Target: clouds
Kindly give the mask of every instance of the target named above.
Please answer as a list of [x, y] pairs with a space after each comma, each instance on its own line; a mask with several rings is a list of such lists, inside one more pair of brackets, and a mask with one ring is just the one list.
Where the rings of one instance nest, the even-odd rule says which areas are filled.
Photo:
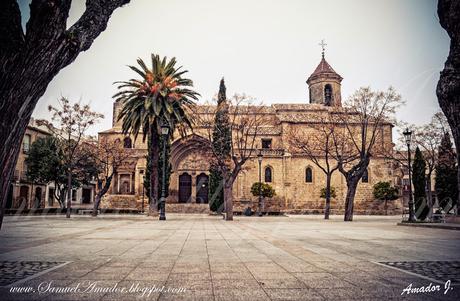
[[[111, 127], [112, 101], [111, 97], [115, 92], [113, 81], [127, 79], [135, 76], [125, 65], [134, 64], [137, 57], [147, 58], [151, 52], [177, 57], [179, 64], [184, 65], [204, 100], [208, 100], [217, 92], [220, 78], [225, 75], [229, 96], [235, 92], [245, 92], [266, 103], [283, 102], [308, 102], [308, 90], [305, 82], [321, 59], [321, 48], [317, 45], [323, 37], [327, 43], [326, 58], [335, 70], [344, 77], [341, 97], [345, 98], [360, 86], [370, 85], [375, 89], [385, 89], [390, 85], [395, 86], [407, 101], [407, 106], [399, 112], [399, 117], [415, 123], [427, 122], [437, 107], [435, 86], [447, 54], [449, 42], [447, 35], [438, 24], [435, 1], [424, 0], [400, 1], [308, 1], [292, 0], [288, 1], [198, 0], [191, 1], [169, 0], [132, 0], [130, 4], [114, 12], [107, 28], [88, 51], [80, 55], [74, 63], [60, 72], [52, 82], [36, 108], [34, 116], [43, 118], [48, 116], [46, 105], [54, 103], [62, 95], [85, 102], [90, 101], [93, 108], [106, 116], [105, 121], [94, 128], [93, 133]], [[84, 9], [84, 1], [74, 0], [68, 25], [76, 21]]]

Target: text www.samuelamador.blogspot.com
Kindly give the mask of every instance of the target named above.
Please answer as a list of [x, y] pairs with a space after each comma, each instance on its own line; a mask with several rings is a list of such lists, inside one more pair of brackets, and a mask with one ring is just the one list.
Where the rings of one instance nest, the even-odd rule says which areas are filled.
[[54, 285], [53, 281], [40, 282], [36, 287], [30, 286], [12, 286], [9, 291], [11, 293], [25, 293], [52, 294], [85, 294], [108, 293], [131, 294], [138, 294], [142, 297], [148, 297], [152, 294], [158, 293], [169, 294], [178, 294], [186, 292], [186, 288], [182, 287], [174, 288], [170, 287], [153, 285], [149, 286], [142, 285], [137, 282], [135, 282], [128, 286], [119, 286], [117, 282], [111, 286], [103, 286], [98, 283], [98, 281], [83, 281], [67, 286], [60, 286]]

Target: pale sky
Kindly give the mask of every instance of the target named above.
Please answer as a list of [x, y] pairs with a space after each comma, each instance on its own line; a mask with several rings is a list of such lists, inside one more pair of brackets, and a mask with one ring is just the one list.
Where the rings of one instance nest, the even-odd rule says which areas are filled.
[[[361, 86], [370, 86], [374, 89], [385, 89], [392, 84], [408, 103], [398, 113], [398, 119], [417, 124], [427, 123], [439, 108], [435, 91], [440, 72], [448, 55], [449, 41], [447, 34], [439, 25], [435, 0], [310, 0], [231, 0], [131, 0], [131, 3], [115, 11], [109, 22], [107, 30], [100, 35], [89, 50], [79, 55], [75, 62], [64, 69], [56, 76], [39, 102], [33, 114], [35, 118], [49, 118], [48, 104], [55, 105], [61, 95], [73, 100], [91, 104], [92, 109], [105, 115], [105, 119], [93, 127], [90, 134], [110, 128], [112, 115], [112, 96], [116, 91], [113, 81], [126, 80], [136, 75], [125, 66], [135, 64], [138, 57], [149, 59], [151, 53], [177, 58], [179, 65], [183, 65], [202, 97], [202, 101], [210, 100], [217, 93], [220, 77], [225, 76], [228, 96], [236, 92], [249, 94], [265, 104], [280, 103], [308, 103], [308, 88], [305, 81], [319, 63], [321, 56], [320, 40], [324, 38], [327, 44], [326, 59], [342, 77], [342, 99], [346, 98]], [[73, 0], [68, 26], [72, 25], [84, 11], [85, 0]], [[28, 0], [19, 0], [25, 24], [28, 15]]]

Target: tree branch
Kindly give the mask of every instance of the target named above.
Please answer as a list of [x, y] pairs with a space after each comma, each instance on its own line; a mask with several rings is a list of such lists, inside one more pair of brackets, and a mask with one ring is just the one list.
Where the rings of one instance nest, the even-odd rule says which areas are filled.
[[73, 43], [75, 43], [78, 47], [79, 51], [86, 51], [101, 32], [105, 30], [110, 17], [114, 10], [130, 2], [130, 0], [86, 0], [86, 9], [81, 17], [67, 32]]
[[21, 24], [21, 13], [18, 5], [15, 0], [1, 0], [0, 5], [0, 65], [3, 65], [4, 60], [10, 55], [16, 53], [23, 47], [25, 39]]

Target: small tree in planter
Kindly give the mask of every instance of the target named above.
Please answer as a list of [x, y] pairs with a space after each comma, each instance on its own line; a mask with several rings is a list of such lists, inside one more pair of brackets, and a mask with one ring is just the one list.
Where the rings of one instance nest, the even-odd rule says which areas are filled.
[[269, 184], [265, 183], [262, 183], [256, 182], [252, 184], [251, 188], [251, 192], [253, 196], [259, 197], [259, 195], [263, 198], [261, 199], [270, 198], [276, 195], [275, 189]]
[[[332, 198], [336, 198], [336, 190], [334, 186], [331, 186], [330, 189], [330, 197]], [[326, 187], [325, 187], [321, 189], [320, 193], [320, 197], [324, 199], [326, 199]]]
[[381, 181], [381, 182], [376, 183], [373, 188], [373, 194], [376, 199], [383, 200], [385, 203], [385, 215], [387, 215], [387, 201], [390, 200], [394, 200], [398, 199], [399, 196], [398, 189], [392, 186], [390, 182]]

